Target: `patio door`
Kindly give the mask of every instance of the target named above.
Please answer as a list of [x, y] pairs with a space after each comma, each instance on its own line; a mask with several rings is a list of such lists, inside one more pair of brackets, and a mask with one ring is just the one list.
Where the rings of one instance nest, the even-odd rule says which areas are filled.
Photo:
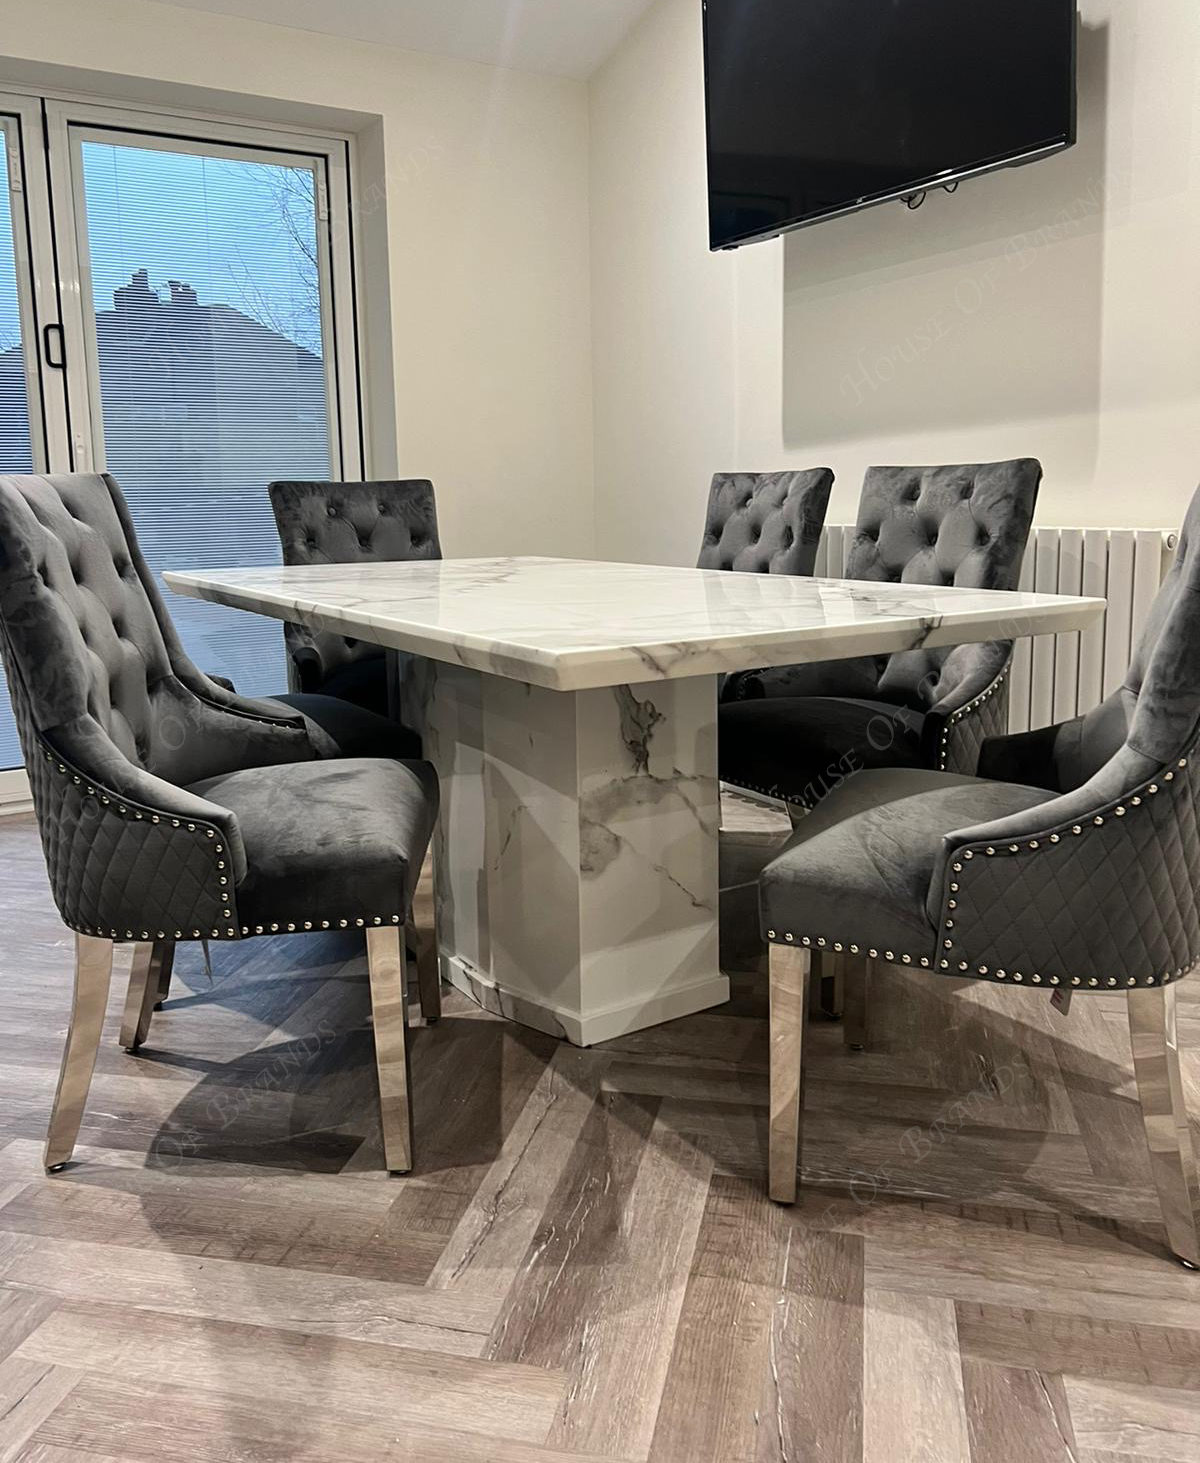
[[[47, 99], [12, 116], [16, 147], [39, 162], [10, 196], [11, 225], [0, 224], [0, 471], [109, 471], [125, 493], [150, 568], [278, 563], [279, 547], [265, 487], [274, 478], [361, 477], [362, 463], [354, 320], [346, 143], [222, 123]], [[282, 690], [287, 680], [279, 626], [196, 601], [172, 599], [171, 608], [188, 653], [204, 669], [227, 676], [248, 695]], [[0, 770], [20, 761], [7, 700], [0, 701]], [[48, 223], [39, 241], [24, 216], [36, 204]]]
[[[44, 365], [43, 338], [52, 346], [52, 326], [60, 314], [43, 159], [41, 106], [28, 97], [0, 93], [0, 473], [43, 472], [70, 459], [64, 386], [57, 373]], [[0, 806], [25, 797], [24, 777], [10, 772], [23, 761], [5, 687], [0, 683]]]

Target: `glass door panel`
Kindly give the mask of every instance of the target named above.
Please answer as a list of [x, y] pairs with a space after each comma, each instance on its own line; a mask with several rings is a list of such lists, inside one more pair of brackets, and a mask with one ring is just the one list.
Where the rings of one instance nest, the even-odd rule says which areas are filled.
[[[29, 473], [45, 467], [33, 304], [30, 287], [28, 222], [26, 212], [20, 117], [0, 114], [0, 473]], [[0, 677], [0, 771], [21, 766], [23, 761], [5, 682]]]
[[[278, 563], [281, 554], [266, 489], [271, 479], [337, 477], [341, 470], [332, 361], [329, 247], [323, 159], [76, 126], [70, 128], [77, 252], [88, 357], [91, 428], [99, 459], [119, 482], [129, 502], [142, 547], [153, 570]], [[170, 608], [190, 656], [205, 670], [228, 676], [246, 694], [281, 691], [287, 682], [280, 625], [194, 600], [171, 598]]]
[[[25, 350], [28, 316], [23, 308], [24, 281], [18, 282], [16, 242], [25, 229], [23, 213], [23, 174], [20, 163], [19, 125], [16, 119], [0, 117], [0, 306], [0, 473], [30, 473], [34, 466], [29, 372]], [[20, 221], [14, 219], [14, 205], [20, 210]]]

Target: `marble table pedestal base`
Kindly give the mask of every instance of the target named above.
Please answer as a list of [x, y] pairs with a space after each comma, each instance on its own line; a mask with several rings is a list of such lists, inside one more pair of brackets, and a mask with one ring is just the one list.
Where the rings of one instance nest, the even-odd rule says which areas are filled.
[[717, 677], [710, 676], [565, 693], [431, 660], [417, 660], [406, 681], [405, 720], [419, 731], [441, 781], [441, 814], [434, 842], [435, 893], [442, 975], [489, 1010], [585, 1046], [719, 1004], [729, 998], [729, 984], [718, 968], [718, 883]]

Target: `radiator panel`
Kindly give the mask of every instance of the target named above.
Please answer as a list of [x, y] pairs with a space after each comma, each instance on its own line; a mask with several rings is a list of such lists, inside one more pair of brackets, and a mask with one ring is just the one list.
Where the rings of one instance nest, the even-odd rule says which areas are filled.
[[[1016, 643], [1010, 677], [1010, 731], [1018, 732], [1050, 724], [1087, 712], [1120, 685], [1159, 588], [1173, 557], [1177, 539], [1175, 531], [1048, 527], [1036, 529], [1030, 538], [1019, 579], [1020, 589], [1105, 598], [1109, 605], [1104, 618], [1082, 632], [1022, 639]], [[815, 572], [818, 577], [843, 577], [854, 527], [828, 524], [819, 547]]]

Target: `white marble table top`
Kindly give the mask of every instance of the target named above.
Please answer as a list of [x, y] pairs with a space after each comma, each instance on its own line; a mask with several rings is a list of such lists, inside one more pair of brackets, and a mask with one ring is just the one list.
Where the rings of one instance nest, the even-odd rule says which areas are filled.
[[714, 674], [777, 665], [1082, 629], [1103, 613], [1103, 599], [827, 579], [531, 557], [167, 572], [164, 580], [176, 592], [562, 691]]

